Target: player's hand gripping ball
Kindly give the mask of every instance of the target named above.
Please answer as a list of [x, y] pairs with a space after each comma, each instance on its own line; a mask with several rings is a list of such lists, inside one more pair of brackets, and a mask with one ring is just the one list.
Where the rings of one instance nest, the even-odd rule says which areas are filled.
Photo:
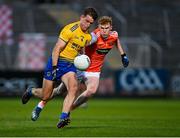
[[75, 56], [74, 63], [75, 67], [80, 70], [83, 71], [87, 69], [90, 65], [91, 62], [89, 57], [86, 55], [80, 55], [76, 57]]

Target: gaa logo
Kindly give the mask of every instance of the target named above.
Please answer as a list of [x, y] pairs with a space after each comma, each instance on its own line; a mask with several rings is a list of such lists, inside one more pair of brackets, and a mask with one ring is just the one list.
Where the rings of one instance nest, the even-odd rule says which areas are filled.
[[167, 79], [163, 78], [165, 75], [166, 74], [161, 72], [164, 72], [160, 70], [158, 71], [151, 69], [126, 69], [128, 70], [123, 70], [118, 76], [118, 84], [121, 90], [130, 91], [136, 91], [153, 90], [157, 90], [161, 91], [164, 90], [166, 83], [163, 81], [167, 81]]

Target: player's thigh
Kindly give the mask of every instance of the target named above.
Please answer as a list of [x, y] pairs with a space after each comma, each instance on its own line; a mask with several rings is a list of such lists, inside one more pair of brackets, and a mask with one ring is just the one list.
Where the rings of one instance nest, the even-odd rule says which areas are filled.
[[86, 85], [88, 90], [93, 90], [91, 91], [96, 92], [98, 88], [99, 84], [99, 77], [92, 76], [88, 76], [86, 81]]
[[73, 72], [69, 72], [67, 73], [62, 76], [62, 80], [66, 86], [67, 88], [67, 90], [72, 89], [73, 89], [77, 90], [78, 84], [76, 76], [77, 75]]
[[50, 96], [53, 90], [53, 81], [45, 79], [43, 79], [43, 83], [42, 90], [43, 97], [47, 97], [46, 98]]

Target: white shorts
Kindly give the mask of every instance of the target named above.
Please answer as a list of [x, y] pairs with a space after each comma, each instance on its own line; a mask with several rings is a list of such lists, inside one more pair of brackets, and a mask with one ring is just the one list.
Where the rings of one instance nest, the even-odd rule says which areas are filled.
[[77, 76], [78, 80], [86, 80], [87, 77], [95, 77], [100, 78], [100, 72], [91, 72], [81, 71], [77, 70]]
[[84, 75], [86, 78], [89, 77], [95, 77], [100, 78], [100, 72], [86, 72], [85, 70]]

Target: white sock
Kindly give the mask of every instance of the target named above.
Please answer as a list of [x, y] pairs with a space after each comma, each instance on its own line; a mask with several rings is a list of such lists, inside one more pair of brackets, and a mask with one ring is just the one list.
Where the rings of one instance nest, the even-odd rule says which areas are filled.
[[42, 102], [39, 102], [37, 107], [41, 108], [42, 109], [43, 109], [45, 105], [44, 101], [40, 101]]

